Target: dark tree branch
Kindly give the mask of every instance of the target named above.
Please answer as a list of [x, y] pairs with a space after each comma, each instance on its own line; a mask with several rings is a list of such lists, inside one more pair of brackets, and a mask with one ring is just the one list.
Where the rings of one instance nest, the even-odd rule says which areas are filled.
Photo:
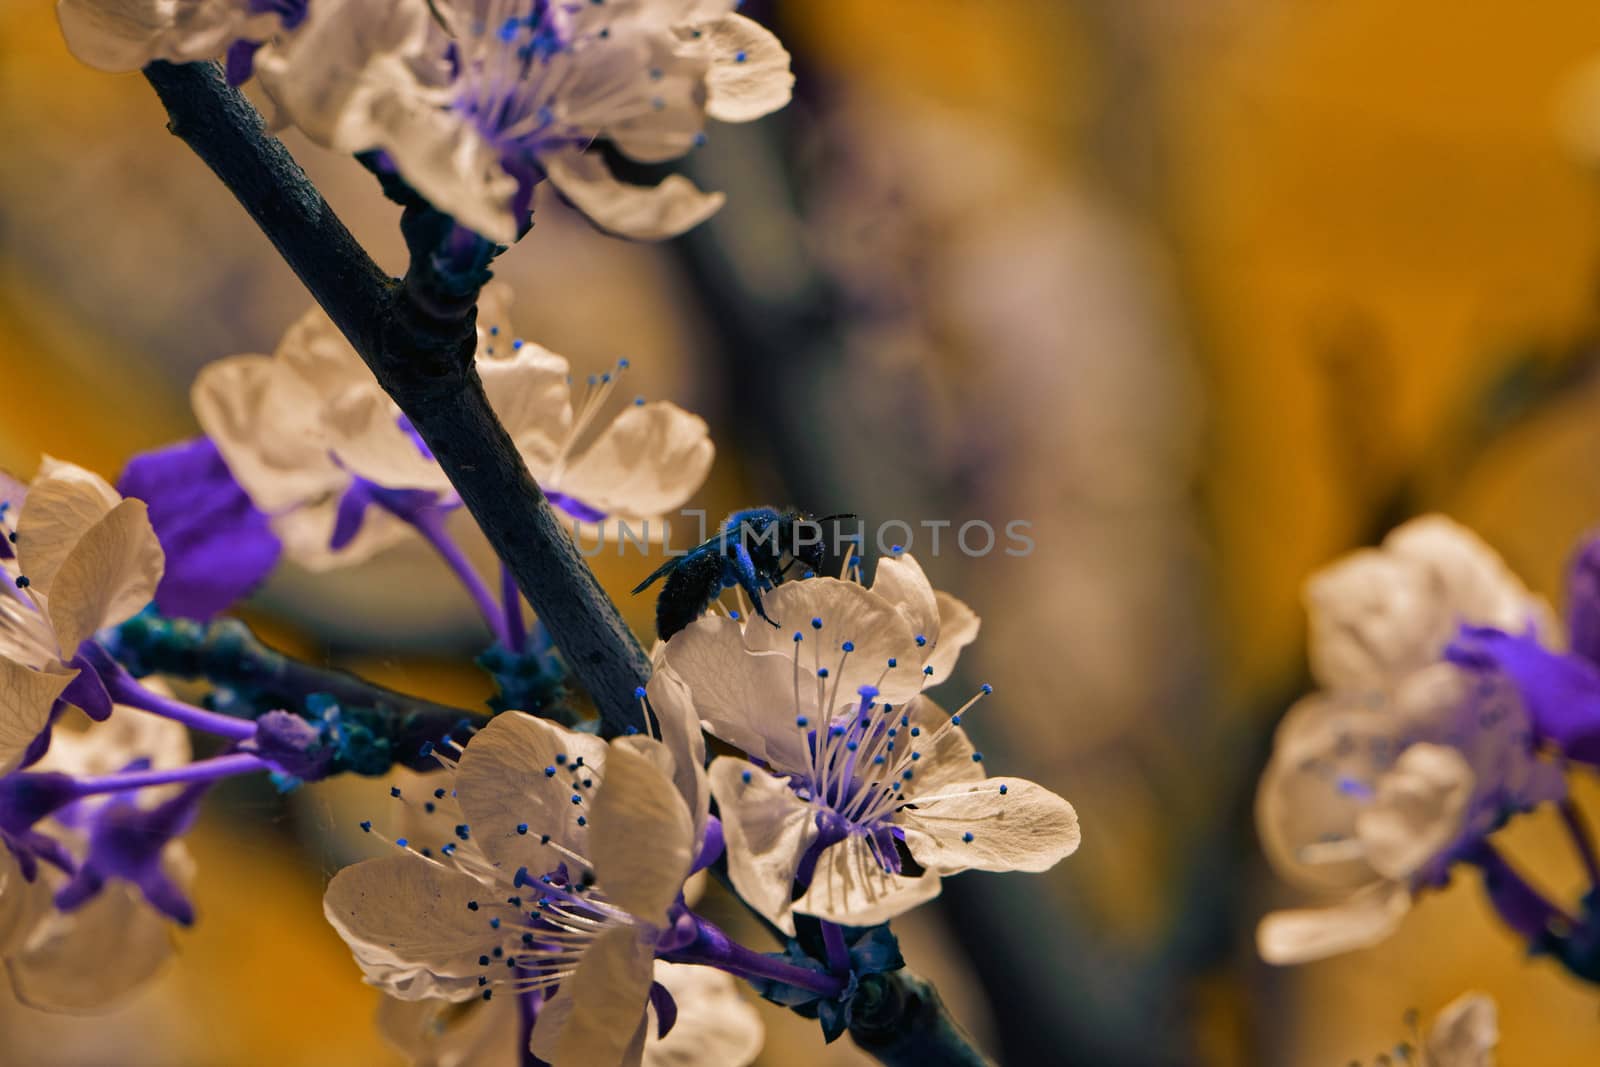
[[648, 679], [649, 660], [557, 519], [489, 405], [475, 369], [475, 292], [450, 300], [424, 299], [439, 290], [427, 276], [429, 264], [414, 257], [404, 285], [385, 275], [345, 227], [282, 144], [268, 132], [253, 105], [226, 83], [216, 65], [154, 62], [144, 71], [169, 113], [169, 130], [185, 142], [232, 192], [348, 340], [423, 438], [598, 708], [605, 733], [614, 735], [638, 719], [634, 690]]

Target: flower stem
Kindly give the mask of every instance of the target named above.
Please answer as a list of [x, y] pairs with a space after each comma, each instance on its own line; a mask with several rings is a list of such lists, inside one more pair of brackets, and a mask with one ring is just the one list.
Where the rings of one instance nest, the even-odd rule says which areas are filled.
[[490, 629], [495, 641], [508, 648], [512, 648], [505, 615], [486, 584], [445, 527], [445, 510], [429, 507], [410, 513], [392, 509], [387, 509], [415, 528], [436, 552], [456, 576], [473, 600]]
[[100, 671], [103, 682], [114, 701], [167, 718], [194, 729], [236, 741], [249, 739], [255, 736], [256, 728], [253, 722], [211, 712], [149, 690], [100, 649], [89, 657]]
[[501, 601], [504, 613], [506, 634], [509, 651], [519, 654], [524, 651], [527, 639], [527, 628], [522, 608], [521, 595], [516, 583], [515, 576], [502, 561], [500, 565], [501, 589]]
[[1582, 863], [1592, 889], [1600, 890], [1600, 856], [1597, 856], [1595, 845], [1587, 819], [1573, 801], [1569, 798], [1558, 805], [1561, 817]]
[[233, 753], [171, 769], [134, 771], [77, 780], [74, 791], [79, 797], [116, 792], [122, 792], [151, 787], [178, 784], [210, 783], [223, 778], [272, 769], [272, 764], [250, 753]]
[[750, 949], [735, 941], [714, 924], [700, 916], [694, 916], [696, 927], [696, 939], [685, 947], [662, 955], [668, 961], [712, 966], [741, 978], [778, 981], [829, 998], [836, 997], [844, 990], [844, 981], [838, 977], [807, 968]]
[[842, 928], [837, 924], [821, 920], [820, 926], [828, 963], [830, 970], [836, 974], [848, 973], [850, 969], [850, 959]]
[[1549, 900], [1529, 883], [1492, 845], [1485, 841], [1478, 844], [1465, 858], [1482, 870], [1485, 889], [1494, 907], [1504, 922], [1537, 949], [1555, 937], [1557, 928], [1572, 929], [1578, 921]]

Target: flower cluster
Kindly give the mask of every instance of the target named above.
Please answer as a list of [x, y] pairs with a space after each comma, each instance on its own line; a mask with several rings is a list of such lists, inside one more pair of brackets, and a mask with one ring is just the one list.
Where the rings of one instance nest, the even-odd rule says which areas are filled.
[[69, 44], [80, 59], [108, 70], [130, 70], [159, 59], [181, 62], [226, 56], [229, 79], [238, 84], [256, 73], [285, 116], [315, 141], [344, 152], [364, 153], [458, 223], [506, 246], [528, 228], [534, 187], [546, 178], [601, 230], [647, 241], [676, 235], [706, 219], [723, 201], [678, 175], [649, 188], [617, 180], [591, 146], [603, 140], [632, 162], [657, 163], [679, 157], [703, 139], [705, 121], [750, 122], [787, 104], [793, 82], [787, 53], [771, 32], [735, 12], [734, 0], [178, 0], [59, 0], [58, 13]]
[[1545, 804], [1561, 806], [1581, 852], [1592, 865], [1592, 847], [1566, 800], [1567, 761], [1588, 759], [1586, 743], [1600, 722], [1600, 707], [1576, 680], [1597, 673], [1584, 653], [1600, 609], [1594, 599], [1592, 545], [1575, 565], [1568, 616], [1575, 650], [1563, 652], [1561, 630], [1545, 602], [1535, 598], [1480, 539], [1446, 518], [1432, 516], [1408, 522], [1389, 536], [1380, 549], [1361, 551], [1313, 577], [1307, 587], [1313, 673], [1325, 688], [1297, 703], [1280, 726], [1258, 796], [1257, 817], [1263, 848], [1280, 873], [1301, 886], [1335, 898], [1329, 906], [1268, 915], [1259, 928], [1259, 950], [1270, 962], [1295, 963], [1377, 943], [1398, 927], [1418, 892], [1444, 885], [1458, 862], [1477, 866], [1500, 916], [1537, 951], [1578, 952], [1572, 918], [1532, 889], [1502, 857], [1491, 838], [1509, 819]]

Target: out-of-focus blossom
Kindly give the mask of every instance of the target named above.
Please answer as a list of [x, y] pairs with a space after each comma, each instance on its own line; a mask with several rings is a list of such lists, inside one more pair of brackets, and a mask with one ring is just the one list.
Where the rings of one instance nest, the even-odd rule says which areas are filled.
[[[450, 484], [426, 445], [325, 314], [315, 308], [291, 328], [273, 356], [236, 355], [205, 367], [191, 394], [198, 420], [256, 506], [268, 514], [290, 557], [313, 570], [359, 562], [407, 536], [402, 515], [419, 508], [454, 506]], [[551, 502], [582, 523], [650, 518], [680, 506], [703, 484], [714, 452], [703, 421], [668, 402], [635, 402], [601, 428], [596, 426], [625, 366], [596, 377], [575, 407], [567, 361], [538, 346], [511, 338], [503, 317], [510, 298], [503, 286], [490, 286], [484, 294], [476, 365], [492, 405]]]
[[259, 61], [263, 83], [298, 126], [319, 143], [348, 152], [374, 151], [432, 204], [495, 242], [511, 244], [527, 226], [533, 189], [545, 177], [598, 227], [621, 236], [653, 240], [679, 234], [709, 216], [723, 201], [676, 175], [651, 188], [620, 182], [588, 147], [598, 139], [609, 140], [625, 157], [648, 164], [678, 158], [699, 141], [706, 118], [747, 122], [786, 104], [793, 81], [786, 52], [769, 31], [733, 12], [734, 0], [618, 0], [572, 3], [555, 0], [469, 0], [431, 5], [419, 0], [322, 0], [311, 10], [303, 31]]
[[[742, 898], [784, 929], [793, 931], [793, 910], [856, 927], [885, 921], [938, 894], [940, 876], [968, 869], [1044, 871], [1075, 850], [1080, 839], [1076, 816], [1068, 802], [1030, 781], [985, 776], [979, 755], [960, 728], [962, 711], [950, 717], [921, 693], [939, 655], [935, 598], [904, 595], [926, 584], [914, 562], [900, 559], [870, 588], [823, 577], [784, 584], [767, 597], [767, 613], [784, 628], [713, 615], [701, 619], [669, 640], [648, 690], [651, 706], [669, 718], [693, 716], [712, 734], [743, 750], [754, 762], [719, 756], [709, 770], [727, 841], [730, 875]], [[947, 636], [959, 645], [972, 635], [965, 621]], [[921, 870], [907, 871], [902, 846]], [[791, 901], [797, 882], [805, 893]]]
[[[146, 789], [136, 795], [88, 796], [61, 807], [35, 827], [26, 841], [7, 840], [0, 852], [0, 950], [18, 998], [33, 1006], [51, 1011], [86, 1012], [103, 1008], [152, 977], [172, 952], [168, 920], [187, 923], [194, 917], [183, 888], [193, 879], [193, 861], [179, 838], [193, 817], [194, 801], [186, 786]], [[164, 770], [185, 766], [190, 756], [186, 731], [180, 724], [120, 705], [108, 721], [83, 730], [57, 729], [49, 752], [35, 768], [41, 773], [92, 779], [133, 768]]]
[[452, 779], [425, 802], [436, 816], [455, 812], [439, 806], [453, 799], [462, 821], [433, 840], [400, 839], [404, 852], [349, 867], [334, 878], [325, 900], [325, 914], [347, 942], [370, 982], [405, 1000], [538, 995], [541, 1001], [531, 1041], [534, 1053], [550, 1063], [638, 1064], [643, 1053], [651, 1004], [662, 1026], [662, 994], [654, 991], [654, 954], [673, 937], [684, 885], [707, 837], [708, 803], [699, 737], [688, 729], [663, 723], [664, 741], [632, 736], [608, 744], [516, 712], [499, 715], [468, 744]]
[[229, 80], [236, 85], [249, 78], [258, 48], [277, 33], [296, 30], [305, 20], [310, 0], [58, 0], [57, 13], [67, 44], [79, 61], [107, 71], [131, 71], [157, 59], [180, 63], [226, 58]]
[[125, 620], [148, 604], [163, 574], [163, 553], [142, 501], [122, 499], [102, 478], [82, 468], [46, 457], [16, 511], [15, 528], [10, 530], [10, 503], [0, 514], [14, 543], [0, 564], [5, 582], [0, 590], [0, 774], [36, 759], [59, 700], [77, 705], [94, 718], [104, 719], [112, 702], [93, 671], [84, 670], [78, 648], [99, 629]]
[[1444, 649], [1461, 624], [1490, 619], [1521, 627], [1548, 615], [1490, 550], [1465, 529], [1435, 516], [1401, 526], [1378, 551], [1365, 550], [1313, 577], [1308, 584], [1312, 664], [1327, 688], [1300, 701], [1282, 723], [1258, 794], [1257, 820], [1266, 855], [1287, 879], [1337, 899], [1330, 907], [1277, 913], [1264, 919], [1257, 936], [1260, 951], [1271, 963], [1299, 962], [1374, 944], [1397, 928], [1419, 890], [1443, 884], [1452, 863], [1472, 857], [1484, 838], [1512, 815], [1565, 795], [1560, 768], [1537, 757], [1528, 715], [1515, 687], [1498, 675], [1443, 662]]
[[[738, 982], [715, 968], [655, 961], [653, 980], [665, 989], [676, 1008], [675, 1022], [665, 1036], [659, 1036], [654, 1018], [647, 1030], [642, 1059], [643, 1067], [742, 1067], [754, 1061], [763, 1043], [763, 1027], [757, 1012], [738, 991]], [[523, 1062], [517, 1039], [518, 1011], [511, 997], [454, 1005], [441, 1000], [407, 1001], [387, 996], [379, 1010], [380, 1032], [417, 1067], [516, 1067]]]
[[[1397, 1063], [1416, 1064], [1420, 1067], [1494, 1067], [1496, 1060], [1494, 1052], [1499, 1040], [1497, 1009], [1493, 999], [1482, 993], [1469, 993], [1461, 996], [1440, 1010], [1426, 1036], [1418, 1033], [1416, 1012], [1407, 1012], [1408, 1039], [1399, 1043], [1391, 1053], [1380, 1056], [1375, 1062], [1382, 1064]], [[1362, 1061], [1352, 1061], [1352, 1067], [1362, 1067]]]

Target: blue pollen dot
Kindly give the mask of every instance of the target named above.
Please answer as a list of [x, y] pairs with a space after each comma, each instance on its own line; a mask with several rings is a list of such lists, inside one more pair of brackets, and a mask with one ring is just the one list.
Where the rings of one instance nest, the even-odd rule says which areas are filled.
[[426, 813], [431, 814], [435, 813], [437, 809], [436, 804], [432, 801], [427, 801], [424, 805], [424, 809]]
[[813, 629], [819, 630], [822, 628], [823, 622], [820, 617], [814, 617], [811, 621], [811, 625]]
[[828, 668], [824, 667], [817, 670], [817, 677], [826, 679], [825, 678], [829, 677], [829, 672]]
[[633, 736], [639, 733], [638, 727], [631, 724], [625, 728], [624, 732], [626, 736]]
[[808, 725], [808, 720], [806, 716], [797, 716], [796, 721], [797, 727], [804, 728]]
[[500, 929], [501, 921], [499, 917], [492, 917], [489, 922], [491, 929]]
[[738, 621], [740, 617], [739, 611], [730, 609], [729, 615], [732, 620]]
[[902, 777], [905, 780], [909, 780], [913, 778], [913, 770], [909, 768], [903, 772]]
[[802, 641], [803, 637], [802, 633], [797, 631], [793, 635], [793, 641], [798, 643]]
[[736, 53], [734, 58], [736, 63], [743, 63], [747, 61], [748, 57], [747, 53], [743, 51], [740, 51]]
[[15, 580], [15, 585], [19, 588], [27, 588], [30, 584], [30, 580], [25, 576], [19, 575]]
[[1004, 784], [999, 785], [999, 791], [1000, 795], [1006, 795], [1008, 791], [1008, 786]]
[[558, 765], [564, 765], [567, 759], [566, 754], [557, 754], [555, 758], [555, 763]]
[[746, 770], [741, 773], [741, 779], [745, 784], [749, 784], [752, 780], [752, 771]]
[[974, 835], [970, 832], [964, 832], [962, 838], [963, 842], [970, 843], [974, 840]]
[[592, 788], [593, 783], [591, 778], [584, 778], [582, 784], [584, 788]]
[[453, 856], [457, 849], [455, 843], [448, 843], [442, 846], [441, 851], [445, 856]]
[[433, 795], [437, 799], [443, 799], [446, 794], [446, 790], [442, 788], [438, 788], [434, 790]]
[[526, 823], [521, 823], [516, 826], [516, 832], [520, 835], [526, 835], [530, 829]]
[[454, 829], [455, 834], [460, 840], [465, 841], [470, 839], [469, 824], [459, 824]]
[[486, 955], [481, 955], [478, 959], [478, 964], [481, 966], [488, 966], [490, 962], [490, 957]]
[[402, 793], [399, 787], [391, 787], [390, 792], [391, 797], [397, 798], [401, 797]]
[[842, 650], [847, 653], [855, 651], [855, 647], [853, 642], [847, 640], [841, 645]]
[[492, 951], [493, 957], [497, 959], [502, 958], [504, 954], [503, 947], [497, 946]]
[[853, 739], [847, 742], [846, 746], [848, 750], [853, 752], [858, 750], [859, 744], [856, 740]]
[[369, 819], [361, 822], [359, 825], [363, 832], [370, 833], [372, 829], [372, 823]]
[[521, 938], [522, 942], [525, 946], [531, 947], [534, 943], [534, 939], [532, 933], [524, 933]]
[[951, 717], [950, 721], [951, 725], [959, 727], [961, 724], [961, 716], [958, 714]]
[[[910, 757], [914, 762], [920, 760], [921, 754], [920, 752], [913, 752]], [[909, 774], [909, 770], [907, 773]]]
[[395, 843], [398, 847], [403, 849], [408, 847], [409, 843], [408, 839], [404, 838], [398, 838]]
[[640, 395], [635, 397], [633, 401], [634, 406], [639, 407], [644, 406], [646, 402], [644, 396]]
[[983, 754], [980, 752], [974, 752], [972, 755], [972, 761], [976, 763], [982, 762], [983, 758]]
[[553, 765], [544, 767], [544, 773], [547, 778], [553, 778], [556, 772], [556, 769]]
[[525, 343], [522, 339], [518, 338], [513, 340], [512, 345], [514, 351], [521, 349]]
[[[478, 985], [481, 987], [488, 985], [488, 978], [485, 976], [480, 976], [478, 979]], [[485, 995], [487, 998], [487, 993]]]
[[915, 637], [916, 644], [920, 647], [924, 647], [927, 643], [927, 638], [923, 635], [920, 634]]
[[585, 817], [580, 815], [577, 819], [577, 825], [582, 826], [587, 826], [587, 821]]
[[634, 691], [634, 696], [641, 699], [645, 697], [646, 693], [646, 690], [644, 686], [637, 686]]
[[571, 803], [575, 805], [581, 804], [582, 798], [580, 794], [575, 793], [571, 795]]
[[549, 834], [542, 834], [540, 837], [540, 845], [548, 845], [551, 839]]
[[580, 756], [575, 759], [572, 766], [576, 769], [584, 766], [583, 757]]
[[985, 683], [980, 687], [982, 692], [985, 694], [992, 694], [993, 690], [992, 685]]
[[904, 546], [897, 544], [895, 544], [890, 547], [891, 554], [897, 554], [904, 551]]
[[881, 765], [885, 763], [885, 757], [882, 755], [877, 755], [873, 760], [873, 765]]
[[425, 758], [432, 754], [434, 746], [432, 741], [424, 741], [419, 747], [419, 755]]
[[894, 669], [897, 665], [897, 658], [892, 657], [887, 660], [887, 665], [890, 669]]
[[498, 336], [499, 332], [499, 328], [498, 325], [494, 325], [489, 328], [489, 332], [491, 336]]
[[921, 733], [920, 727], [911, 727], [910, 733], [912, 737], [919, 737]]
[[493, 993], [493, 989], [485, 989], [482, 995], [483, 1001], [488, 1001], [492, 999]]
[[930, 665], [924, 667], [922, 673], [926, 676], [932, 676], [934, 672], [934, 668]]
[[626, 358], [620, 358], [617, 365], [619, 370], [625, 370], [631, 366], [630, 360]]
[[479, 910], [479, 905], [477, 901], [473, 900], [467, 902], [467, 909], [474, 912]]

